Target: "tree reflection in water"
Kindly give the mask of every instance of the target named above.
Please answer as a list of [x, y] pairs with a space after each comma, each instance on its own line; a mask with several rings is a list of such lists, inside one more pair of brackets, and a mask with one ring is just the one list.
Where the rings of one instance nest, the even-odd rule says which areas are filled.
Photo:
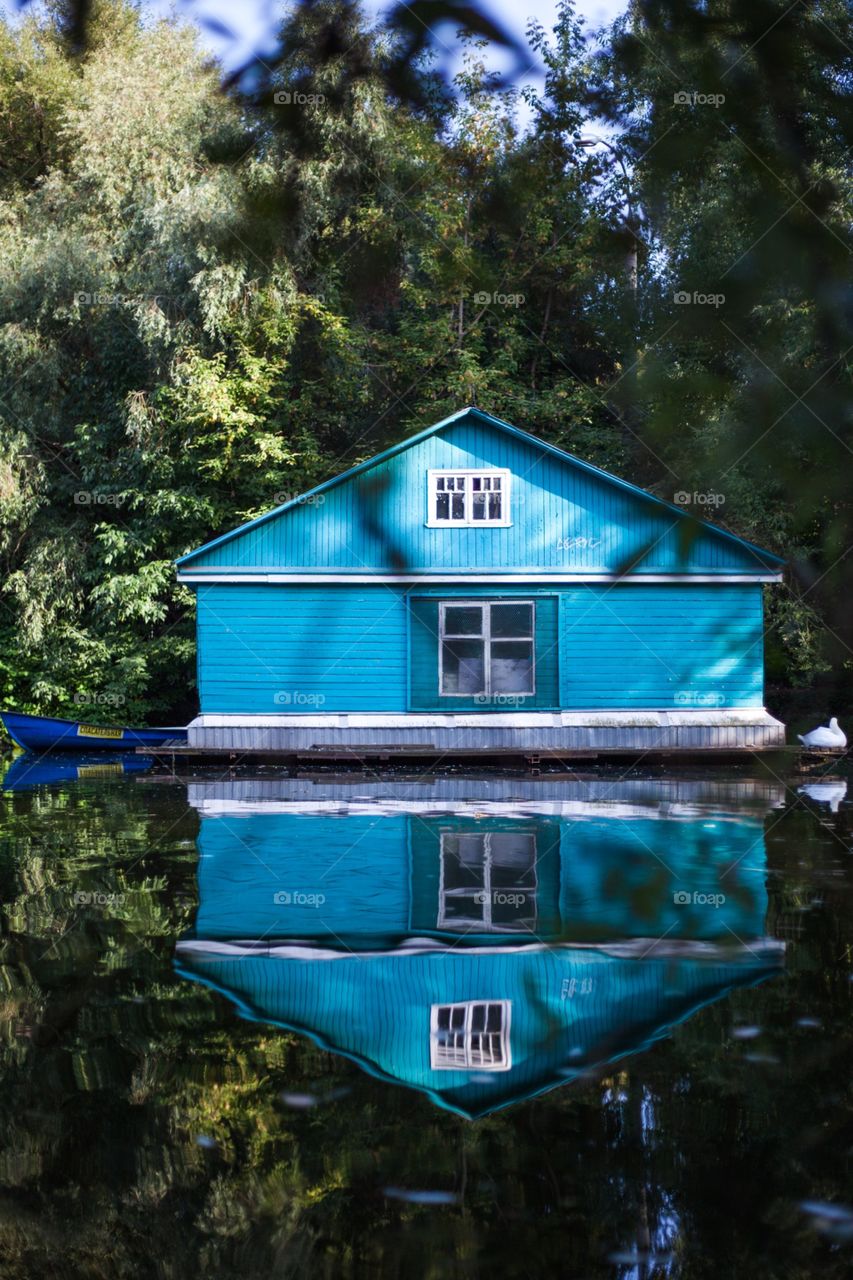
[[[851, 881], [849, 809], [762, 785], [678, 797], [670, 783], [640, 784], [616, 798], [588, 792], [575, 810], [482, 797], [472, 806], [421, 791], [377, 814], [375, 798], [351, 802], [348, 817], [293, 796], [220, 790], [167, 784], [96, 778], [3, 794], [2, 1153], [4, 1274], [182, 1276], [204, 1269], [219, 1275], [669, 1275], [842, 1276], [848, 1268], [849, 1145]], [[270, 876], [285, 869], [288, 893], [325, 894], [327, 904], [265, 903]], [[721, 906], [673, 902], [677, 892], [727, 894]], [[179, 968], [231, 991], [227, 999], [174, 971]], [[521, 904], [473, 899], [515, 890], [529, 897]], [[781, 959], [758, 938], [786, 944]]]

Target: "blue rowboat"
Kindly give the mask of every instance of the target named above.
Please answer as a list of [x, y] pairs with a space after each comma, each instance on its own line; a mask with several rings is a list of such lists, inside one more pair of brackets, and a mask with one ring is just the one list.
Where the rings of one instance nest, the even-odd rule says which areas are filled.
[[78, 754], [64, 752], [36, 755], [32, 753], [19, 754], [12, 762], [0, 782], [0, 791], [26, 791], [41, 786], [75, 782], [103, 782], [150, 770], [154, 763], [154, 757], [136, 754], [128, 755], [111, 754], [105, 759], [101, 752]]
[[0, 712], [0, 719], [6, 731], [16, 744], [26, 750], [38, 752], [61, 751], [132, 751], [138, 747], [157, 747], [169, 743], [185, 746], [187, 739], [187, 728], [169, 727], [145, 729], [100, 726], [84, 722], [10, 712]]

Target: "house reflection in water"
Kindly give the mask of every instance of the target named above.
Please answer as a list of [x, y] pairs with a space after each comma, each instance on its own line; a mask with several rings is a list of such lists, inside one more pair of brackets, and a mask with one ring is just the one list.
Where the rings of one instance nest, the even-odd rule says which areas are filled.
[[322, 1047], [350, 1057], [374, 1076], [425, 1091], [436, 1103], [472, 1118], [566, 1082], [595, 1066], [638, 1051], [735, 986], [752, 985], [782, 971], [782, 944], [763, 937], [766, 910], [764, 816], [783, 796], [760, 783], [517, 780], [472, 781], [457, 778], [418, 783], [314, 783], [302, 780], [236, 781], [191, 785], [191, 800], [200, 812], [199, 906], [194, 934], [178, 944], [178, 971], [227, 995], [244, 1015], [308, 1034]]

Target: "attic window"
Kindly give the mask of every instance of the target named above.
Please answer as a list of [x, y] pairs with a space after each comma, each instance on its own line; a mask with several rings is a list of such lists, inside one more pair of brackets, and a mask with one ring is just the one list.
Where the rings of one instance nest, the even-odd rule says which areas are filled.
[[492, 526], [505, 527], [509, 525], [510, 473], [506, 470], [481, 470], [462, 469], [451, 471], [429, 471], [428, 525], [434, 527], [444, 526], [467, 527]]
[[431, 1067], [435, 1070], [458, 1070], [501, 1071], [510, 1069], [511, 1063], [509, 1036], [511, 1001], [476, 1001], [444, 1005], [433, 1005], [431, 1009], [430, 1044]]

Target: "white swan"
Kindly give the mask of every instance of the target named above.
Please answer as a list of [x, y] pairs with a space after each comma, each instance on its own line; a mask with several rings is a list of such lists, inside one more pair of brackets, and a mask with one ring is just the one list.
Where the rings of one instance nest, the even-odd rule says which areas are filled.
[[798, 793], [806, 795], [815, 802], [828, 804], [832, 813], [837, 813], [841, 802], [845, 799], [847, 791], [847, 782], [843, 780], [838, 782], [828, 783], [813, 783], [804, 785], [798, 788]]
[[843, 748], [847, 746], [847, 737], [840, 728], [837, 720], [834, 716], [830, 721], [828, 726], [821, 726], [804, 735], [798, 735], [800, 742], [806, 747], [830, 747]]

